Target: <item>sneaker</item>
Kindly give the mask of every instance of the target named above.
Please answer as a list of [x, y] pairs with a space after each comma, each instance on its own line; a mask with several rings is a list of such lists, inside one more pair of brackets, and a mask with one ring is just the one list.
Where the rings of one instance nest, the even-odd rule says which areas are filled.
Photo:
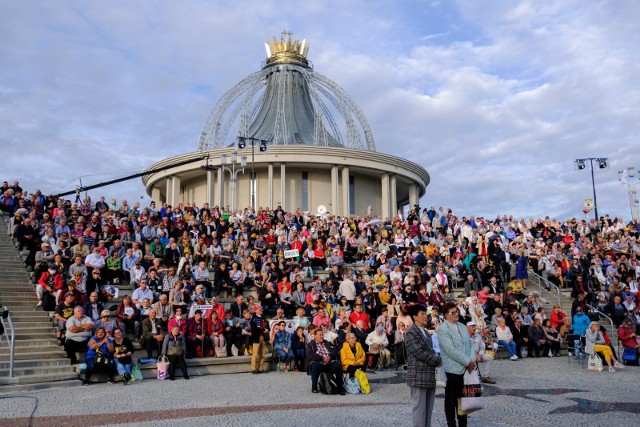
[[485, 377], [482, 379], [482, 383], [491, 384], [495, 384], [496, 382], [489, 377]]
[[552, 353], [549, 353], [548, 356], [550, 358], [554, 357]]
[[609, 372], [616, 372], [615, 368], [612, 366], [608, 368]]
[[574, 355], [572, 352], [568, 352], [568, 356], [571, 357]]
[[379, 372], [381, 372], [385, 370], [383, 367], [378, 367], [377, 370]]
[[615, 368], [624, 368], [625, 366], [619, 362], [615, 362], [614, 365]]
[[510, 361], [511, 360], [513, 361], [518, 360], [518, 356], [516, 355], [514, 355], [510, 357]]
[[62, 346], [63, 344], [63, 342], [61, 338], [57, 338], [57, 342], [56, 340], [57, 346]]
[[36, 307], [41, 307], [43, 303], [42, 304], [42, 300], [39, 300], [37, 304], [36, 303]]

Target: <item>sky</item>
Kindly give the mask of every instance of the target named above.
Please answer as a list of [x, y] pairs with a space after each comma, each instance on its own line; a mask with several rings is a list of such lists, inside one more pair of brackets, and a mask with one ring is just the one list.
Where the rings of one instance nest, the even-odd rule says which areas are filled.
[[[640, 170], [640, 2], [635, 0], [489, 1], [353, 0], [261, 1], [20, 1], [0, 0], [0, 179], [18, 180], [25, 189], [53, 193], [130, 174], [164, 158], [196, 150], [203, 123], [219, 98], [244, 77], [259, 70], [265, 58], [264, 44], [287, 28], [310, 45], [309, 55], [315, 70], [345, 88], [368, 118], [378, 151], [410, 159], [427, 169], [432, 180], [420, 205], [450, 208], [462, 215], [583, 218], [583, 199], [593, 197], [590, 171], [575, 168], [575, 158], [608, 157], [608, 168], [594, 170], [599, 214], [631, 218], [627, 188], [618, 180], [618, 171], [633, 166]], [[93, 197], [102, 195], [148, 204], [149, 199], [139, 178], [90, 192]], [[639, 172], [631, 181], [640, 191]]]

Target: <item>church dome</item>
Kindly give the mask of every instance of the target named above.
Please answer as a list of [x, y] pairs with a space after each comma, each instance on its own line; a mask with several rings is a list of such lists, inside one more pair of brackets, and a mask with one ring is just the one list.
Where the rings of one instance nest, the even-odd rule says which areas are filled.
[[198, 144], [198, 150], [208, 150], [236, 145], [239, 138], [251, 138], [264, 141], [271, 145], [303, 145], [344, 148], [375, 151], [375, 144], [371, 130], [364, 114], [343, 88], [331, 80], [314, 71], [307, 56], [309, 46], [305, 40], [291, 39], [292, 33], [285, 30], [280, 40], [275, 39], [270, 43], [265, 43], [267, 58], [261, 70], [248, 76], [229, 90], [212, 109], [203, 127]]

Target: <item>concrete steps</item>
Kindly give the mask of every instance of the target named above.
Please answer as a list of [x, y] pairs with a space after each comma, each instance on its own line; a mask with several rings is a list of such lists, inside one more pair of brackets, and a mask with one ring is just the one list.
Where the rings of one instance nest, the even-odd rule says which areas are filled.
[[10, 361], [10, 348], [4, 340], [0, 346], [0, 393], [45, 389], [60, 387], [76, 386], [81, 384], [62, 347], [56, 345], [55, 330], [54, 325], [47, 312], [35, 308], [37, 300], [31, 276], [25, 269], [23, 259], [14, 244], [6, 237], [7, 217], [3, 216], [0, 222], [0, 244], [0, 305], [9, 307], [15, 331], [14, 376], [9, 377]]

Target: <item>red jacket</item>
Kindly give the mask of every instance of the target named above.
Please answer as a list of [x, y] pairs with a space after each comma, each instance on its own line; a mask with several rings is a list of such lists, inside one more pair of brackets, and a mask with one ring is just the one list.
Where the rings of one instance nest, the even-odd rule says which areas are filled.
[[[59, 274], [54, 274], [53, 281], [54, 287], [53, 287], [55, 291], [61, 290], [64, 286], [63, 282], [62, 275], [58, 273]], [[50, 273], [46, 270], [40, 277], [40, 278], [37, 283], [44, 287], [50, 286], [46, 283], [50, 278]]]
[[349, 321], [352, 325], [356, 325], [358, 320], [362, 320], [364, 324], [363, 329], [367, 331], [370, 329], [370, 319], [368, 315], [364, 312], [360, 312], [359, 315], [355, 311], [351, 313], [349, 317]]
[[626, 327], [622, 324], [617, 330], [619, 340], [624, 348], [635, 348], [638, 344], [636, 339], [635, 332], [632, 327]]
[[560, 325], [562, 325], [563, 321], [563, 319], [567, 317], [565, 313], [561, 311], [558, 313], [554, 310], [552, 310], [550, 317], [550, 319], [551, 323], [554, 328], [559, 329]]

